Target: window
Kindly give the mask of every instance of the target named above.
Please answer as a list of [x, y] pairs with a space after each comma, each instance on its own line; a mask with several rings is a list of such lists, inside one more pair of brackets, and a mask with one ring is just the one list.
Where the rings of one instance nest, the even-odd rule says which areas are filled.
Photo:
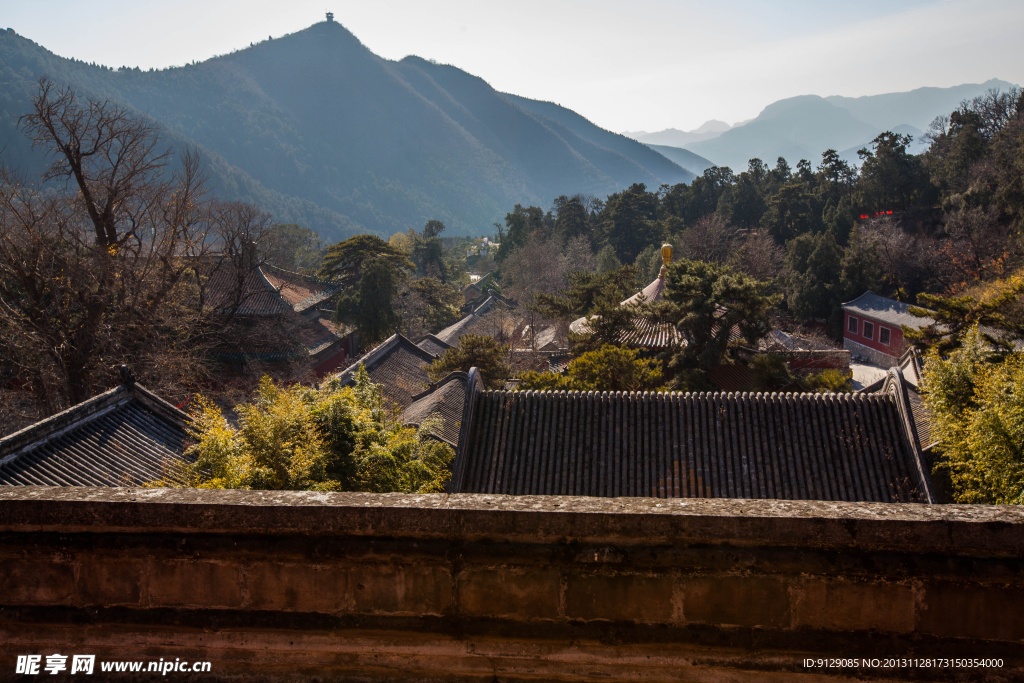
[[851, 316], [848, 323], [848, 331], [855, 334], [858, 332], [858, 319]]
[[880, 326], [879, 333], [879, 342], [884, 345], [890, 345], [890, 329], [886, 328]]
[[863, 326], [863, 336], [868, 339], [873, 339], [873, 323], [865, 322]]

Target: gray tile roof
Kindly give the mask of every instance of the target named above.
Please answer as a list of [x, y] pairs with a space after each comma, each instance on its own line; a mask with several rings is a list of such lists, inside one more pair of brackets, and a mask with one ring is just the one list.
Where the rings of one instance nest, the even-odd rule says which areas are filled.
[[419, 426], [428, 416], [439, 415], [443, 420], [442, 432], [439, 436], [452, 445], [457, 446], [467, 395], [468, 374], [463, 372], [453, 372], [426, 391], [413, 398], [413, 402], [404, 409], [401, 418], [403, 424]]
[[769, 394], [728, 394], [529, 392], [488, 391], [476, 400], [463, 461], [457, 467], [457, 491], [476, 493], [623, 496], [752, 498], [890, 502], [931, 501], [929, 484], [922, 482], [920, 455], [906, 438], [902, 416], [893, 395]]
[[431, 383], [425, 367], [435, 359], [434, 355], [418, 347], [401, 334], [396, 334], [360, 358], [338, 376], [343, 384], [354, 383], [354, 378], [360, 364], [364, 364], [367, 372], [373, 382], [380, 385], [385, 398], [403, 409], [411, 404], [414, 396], [422, 394]]
[[139, 386], [125, 384], [106, 392], [0, 440], [0, 485], [119, 486], [136, 485], [174, 475], [165, 466], [174, 461], [182, 462], [187, 436], [185, 430], [187, 415]]
[[428, 334], [415, 343], [418, 347], [436, 356], [442, 356], [446, 350], [454, 347], [447, 344], [433, 334]]
[[484, 321], [480, 314], [474, 313], [470, 313], [452, 325], [437, 333], [435, 337], [442, 342], [450, 347], [458, 346], [461, 337], [470, 334], [479, 334], [479, 328]]
[[851, 314], [863, 316], [898, 327], [902, 325], [917, 328], [923, 327], [934, 322], [931, 318], [919, 318], [909, 313], [910, 304], [879, 296], [870, 291], [866, 292], [856, 299], [842, 304], [842, 308]]

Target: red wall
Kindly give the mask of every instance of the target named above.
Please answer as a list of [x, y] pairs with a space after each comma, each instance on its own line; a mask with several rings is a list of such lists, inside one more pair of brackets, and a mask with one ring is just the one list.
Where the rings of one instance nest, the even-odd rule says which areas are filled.
[[[903, 355], [903, 332], [898, 325], [891, 325], [887, 323], [881, 323], [872, 317], [843, 311], [843, 337], [878, 351], [897, 357]], [[886, 327], [889, 331], [889, 345], [884, 344], [879, 341], [879, 331]], [[871, 323], [874, 327], [870, 340], [864, 337], [864, 322]], [[850, 332], [850, 317], [857, 318], [857, 333]]]
[[[854, 314], [844, 311], [844, 338], [861, 344], [868, 347], [895, 357], [901, 356], [904, 350], [903, 334], [901, 328], [887, 323], [883, 323], [870, 317]], [[879, 332], [882, 326], [890, 330], [890, 341], [889, 346], [879, 343]], [[871, 339], [867, 339], [863, 335], [865, 321], [872, 323], [874, 328]], [[851, 316], [857, 319], [857, 332], [853, 333], [849, 330]]]

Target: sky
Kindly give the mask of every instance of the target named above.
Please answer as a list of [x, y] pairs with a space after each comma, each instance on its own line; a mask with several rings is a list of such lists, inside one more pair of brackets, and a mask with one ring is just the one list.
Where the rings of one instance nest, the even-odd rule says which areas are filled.
[[272, 36], [276, 38], [323, 20], [327, 10], [378, 56], [396, 60], [411, 54], [451, 64], [485, 80], [498, 90], [566, 106], [597, 124], [612, 131], [692, 130], [711, 118], [733, 123], [755, 117], [766, 105], [783, 98], [806, 94], [857, 96], [981, 82], [994, 78], [1024, 84], [1024, 3], [1019, 0], [778, 0], [770, 3], [751, 0], [518, 0], [514, 2], [467, 0], [15, 0], [0, 0], [0, 27], [10, 27], [59, 55], [117, 67], [161, 68], [206, 59]]

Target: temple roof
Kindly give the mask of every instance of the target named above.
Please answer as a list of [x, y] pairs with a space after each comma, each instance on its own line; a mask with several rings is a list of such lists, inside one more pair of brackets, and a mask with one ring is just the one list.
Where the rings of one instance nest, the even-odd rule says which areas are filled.
[[910, 304], [879, 296], [870, 291], [866, 292], [854, 300], [842, 304], [842, 308], [849, 313], [866, 317], [898, 327], [904, 325], [915, 328], [924, 327], [934, 322], [932, 318], [914, 316], [909, 312]]
[[463, 461], [458, 468], [457, 492], [468, 493], [797, 499], [893, 502], [929, 502], [932, 495], [918, 447], [908, 439], [905, 402], [894, 391], [878, 394], [631, 393], [527, 392], [489, 391], [477, 398]]
[[414, 397], [412, 402], [404, 410], [401, 417], [403, 424], [419, 426], [428, 416], [439, 415], [443, 422], [442, 433], [437, 435], [453, 446], [457, 446], [467, 395], [468, 374], [463, 372], [453, 372], [440, 381], [434, 384], [426, 391]]
[[373, 382], [380, 385], [385, 398], [403, 409], [413, 403], [413, 397], [422, 394], [429, 386], [430, 382], [426, 366], [435, 360], [435, 356], [419, 347], [401, 334], [395, 334], [356, 361], [338, 376], [344, 385], [353, 383], [360, 364], [365, 365], [366, 370]]
[[174, 476], [174, 471], [166, 466], [174, 461], [183, 462], [188, 415], [136, 384], [124, 384], [0, 440], [0, 485], [131, 486]]
[[341, 288], [338, 284], [285, 270], [271, 265], [264, 265], [259, 269], [264, 278], [277, 292], [283, 301], [297, 312], [305, 312], [317, 304], [323, 302], [339, 292]]

